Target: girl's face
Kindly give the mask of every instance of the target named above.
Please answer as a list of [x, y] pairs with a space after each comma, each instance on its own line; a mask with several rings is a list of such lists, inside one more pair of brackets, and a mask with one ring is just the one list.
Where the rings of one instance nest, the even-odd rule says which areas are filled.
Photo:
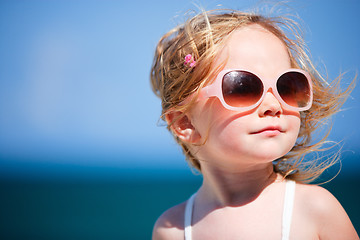
[[[300, 126], [300, 112], [290, 111], [284, 108], [274, 96], [270, 88], [264, 99], [258, 107], [246, 112], [238, 112], [225, 109], [217, 98], [200, 99], [188, 114], [195, 135], [199, 136], [206, 143], [193, 149], [201, 164], [214, 164], [218, 166], [244, 167], [244, 164], [249, 165], [260, 163], [268, 163], [288, 153], [294, 145], [297, 138]], [[238, 69], [249, 70], [261, 78], [276, 81], [277, 76], [291, 67], [288, 53], [284, 44], [274, 35], [258, 25], [252, 25], [237, 30], [230, 35], [225, 44], [225, 48], [221, 51], [215, 65], [226, 62], [224, 69]]]

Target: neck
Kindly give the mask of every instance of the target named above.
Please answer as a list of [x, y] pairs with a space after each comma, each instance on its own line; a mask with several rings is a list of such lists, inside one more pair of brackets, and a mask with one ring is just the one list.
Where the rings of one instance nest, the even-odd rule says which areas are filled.
[[199, 197], [201, 197], [210, 204], [216, 207], [244, 205], [256, 199], [264, 189], [276, 180], [278, 176], [274, 171], [272, 163], [268, 163], [263, 165], [254, 167], [254, 166], [243, 169], [237, 171], [220, 169], [209, 166], [202, 166], [203, 178], [203, 184], [199, 191]]

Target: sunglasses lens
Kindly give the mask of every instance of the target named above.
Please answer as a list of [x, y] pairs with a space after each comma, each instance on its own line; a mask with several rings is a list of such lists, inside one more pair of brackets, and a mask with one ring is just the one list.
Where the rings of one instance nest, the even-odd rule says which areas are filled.
[[285, 103], [286, 102], [289, 106], [297, 107], [301, 108], [306, 106], [309, 104], [310, 100], [311, 91], [309, 83], [305, 75], [299, 72], [287, 72], [280, 77], [277, 82], [277, 89], [279, 94]]
[[262, 82], [258, 77], [253, 74], [249, 72], [243, 71], [232, 71], [224, 75], [222, 83], [222, 89], [223, 97], [226, 103], [231, 106], [236, 107], [247, 107], [252, 105], [258, 102], [262, 95], [263, 91], [263, 86]]

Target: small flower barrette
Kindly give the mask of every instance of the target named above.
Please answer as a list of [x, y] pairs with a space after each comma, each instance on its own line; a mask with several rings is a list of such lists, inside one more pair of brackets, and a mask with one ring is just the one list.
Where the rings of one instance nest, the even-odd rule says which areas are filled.
[[184, 65], [187, 66], [191, 67], [191, 68], [196, 66], [196, 62], [191, 54], [189, 54], [185, 56], [184, 61]]

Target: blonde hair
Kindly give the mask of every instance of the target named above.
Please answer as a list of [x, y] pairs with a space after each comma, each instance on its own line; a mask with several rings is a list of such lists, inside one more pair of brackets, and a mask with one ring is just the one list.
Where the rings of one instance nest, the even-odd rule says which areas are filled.
[[[330, 158], [326, 161], [319, 161], [315, 159], [311, 161], [303, 161], [306, 153], [321, 151], [321, 147], [325, 141], [330, 129], [321, 140], [316, 143], [311, 143], [313, 133], [330, 116], [338, 111], [354, 87], [354, 80], [345, 91], [340, 91], [340, 77], [328, 84], [315, 68], [308, 55], [304, 41], [300, 35], [300, 30], [298, 24], [289, 18], [281, 17], [265, 17], [259, 14], [242, 12], [233, 10], [212, 10], [214, 11], [203, 12], [189, 19], [182, 25], [178, 26], [171, 30], [162, 37], [157, 45], [151, 71], [151, 82], [153, 91], [162, 100], [162, 119], [170, 109], [176, 109], [185, 112], [190, 109], [195, 101], [187, 101], [186, 104], [182, 104], [187, 97], [198, 92], [205, 85], [221, 70], [221, 66], [211, 66], [217, 55], [224, 45], [225, 38], [235, 30], [248, 25], [257, 24], [271, 32], [283, 42], [288, 50], [291, 62], [291, 67], [303, 69], [310, 73], [313, 83], [313, 105], [310, 109], [300, 114], [301, 124], [297, 142], [288, 154], [274, 162], [274, 170], [287, 178], [303, 182], [309, 182], [315, 179], [336, 162], [337, 157]], [[173, 134], [175, 138], [182, 148], [186, 157], [193, 167], [201, 171], [200, 162], [193, 153], [189, 150], [189, 146]], [[184, 57], [191, 53], [196, 61], [196, 67], [192, 68], [184, 65]], [[169, 130], [172, 123], [168, 123]]]

